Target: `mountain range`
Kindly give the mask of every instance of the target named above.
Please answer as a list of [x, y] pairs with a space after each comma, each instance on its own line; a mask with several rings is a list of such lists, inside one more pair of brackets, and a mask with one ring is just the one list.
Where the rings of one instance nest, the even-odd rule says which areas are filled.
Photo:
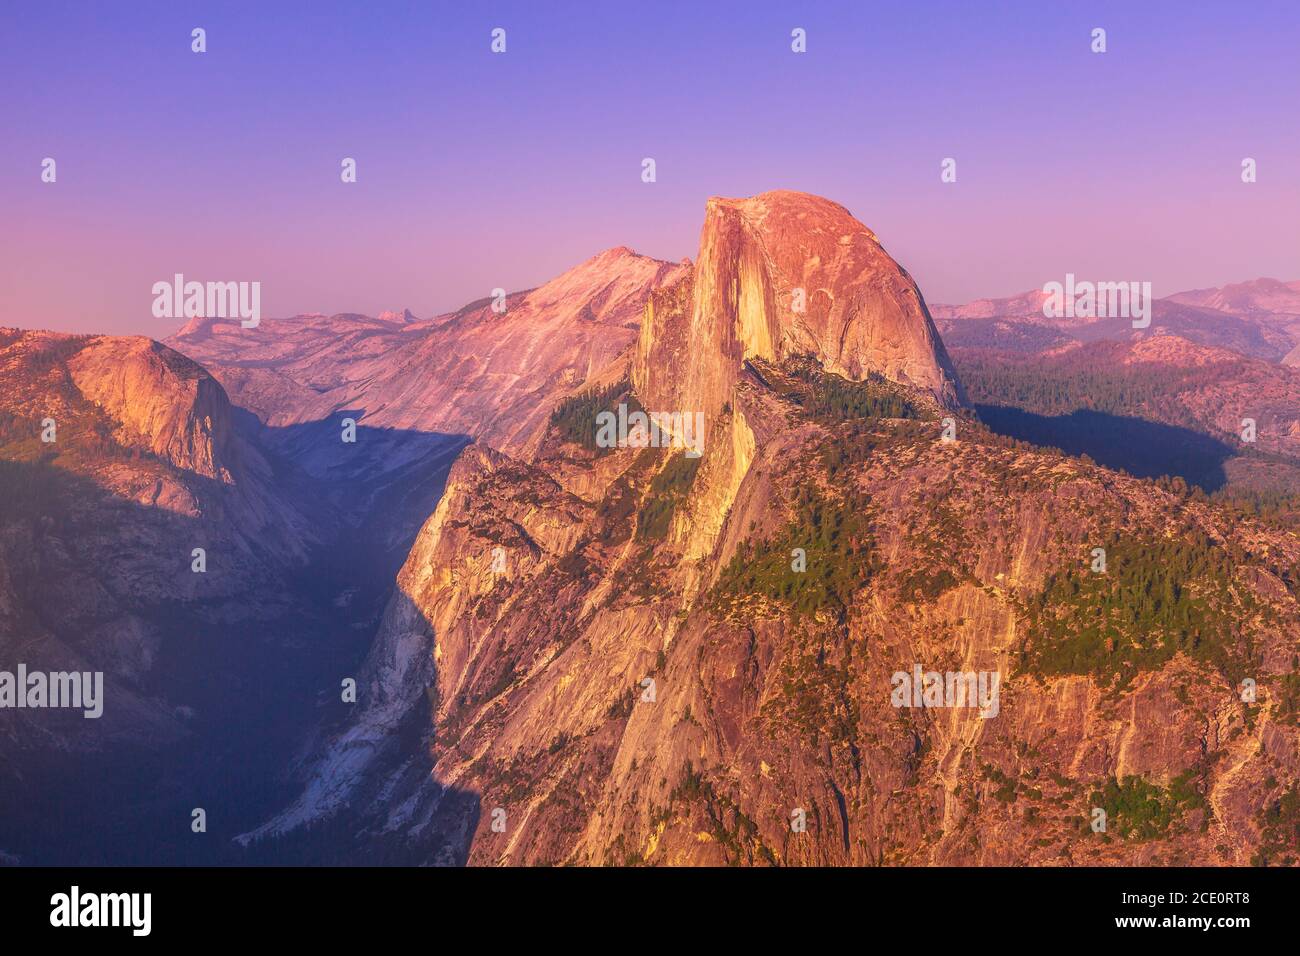
[[[85, 861], [87, 849], [54, 840], [41, 799], [69, 805], [93, 760], [105, 762], [118, 800], [92, 812], [117, 835], [98, 851], [113, 859], [177, 862], [844, 865], [1295, 864], [1300, 810], [1300, 366], [1300, 284], [1265, 279], [1157, 299], [1149, 330], [1122, 320], [1045, 319], [1041, 294], [934, 307], [873, 233], [838, 204], [801, 192], [707, 201], [696, 259], [674, 264], [611, 248], [537, 288], [483, 299], [446, 315], [301, 315], [244, 329], [237, 320], [193, 319], [167, 341], [0, 331], [0, 665], [101, 668], [111, 676], [103, 728], [0, 711], [0, 850], [25, 862]], [[596, 421], [640, 411], [703, 415], [702, 455], [644, 442], [598, 443]], [[922, 705], [896, 694], [899, 674], [996, 674], [996, 707]], [[213, 839], [198, 847], [185, 838], [191, 807], [206, 806]], [[170, 816], [176, 834], [140, 842]]]

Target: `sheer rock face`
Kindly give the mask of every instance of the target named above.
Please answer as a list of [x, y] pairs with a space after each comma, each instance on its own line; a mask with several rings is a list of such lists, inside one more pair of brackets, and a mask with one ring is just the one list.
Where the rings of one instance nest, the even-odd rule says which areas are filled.
[[228, 483], [233, 480], [227, 461], [232, 435], [230, 404], [223, 387], [201, 366], [173, 350], [146, 338], [97, 337], [68, 361], [68, 367], [77, 388], [117, 422], [125, 444], [142, 443], [154, 453], [179, 468]]
[[778, 190], [744, 200], [713, 198], [707, 202], [698, 260], [690, 278], [654, 294], [647, 307], [634, 368], [634, 382], [643, 403], [656, 410], [691, 409], [713, 415], [728, 401], [745, 359], [778, 360], [796, 354], [813, 354], [827, 370], [858, 381], [873, 371], [899, 383], [926, 389], [944, 406], [957, 407], [963, 400], [959, 384], [921, 296], [911, 277], [886, 253], [873, 233], [837, 204], [812, 195]]

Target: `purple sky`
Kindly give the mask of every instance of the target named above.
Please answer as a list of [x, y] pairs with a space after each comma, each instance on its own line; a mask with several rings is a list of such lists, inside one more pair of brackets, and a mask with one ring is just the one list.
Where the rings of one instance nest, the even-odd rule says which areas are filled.
[[[1153, 281], [1155, 295], [1261, 276], [1300, 279], [1300, 4], [1294, 3], [722, 3], [314, 3], [13, 3], [0, 36], [0, 290], [0, 324], [165, 336], [181, 323], [151, 316], [152, 284], [182, 271], [190, 280], [261, 280], [263, 315], [409, 308], [425, 317], [489, 294], [492, 287], [527, 288], [614, 244], [671, 260], [695, 255], [705, 199], [788, 187], [822, 194], [847, 206], [915, 277], [931, 303], [1017, 293], [1074, 271], [1080, 278]], [[958, 161], [958, 183], [940, 183], [939, 162], [950, 155]], [[359, 182], [340, 183], [340, 159], [356, 157]], [[1108, 53], [1090, 53], [1090, 30], [1107, 28]], [[808, 53], [790, 52], [791, 28], [807, 29]], [[492, 55], [489, 32], [507, 29], [508, 53]], [[209, 52], [190, 52], [190, 30], [205, 27]], [[58, 183], [39, 181], [43, 157], [57, 159]], [[658, 183], [640, 182], [644, 156], [658, 161]], [[1242, 184], [1240, 162], [1257, 159], [1259, 182]]]

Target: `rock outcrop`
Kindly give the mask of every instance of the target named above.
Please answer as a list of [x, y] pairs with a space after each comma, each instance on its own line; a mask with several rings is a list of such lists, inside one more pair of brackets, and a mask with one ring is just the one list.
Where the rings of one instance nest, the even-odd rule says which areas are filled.
[[885, 252], [875, 235], [836, 203], [804, 193], [776, 191], [745, 199], [711, 198], [707, 204], [696, 267], [675, 286], [655, 292], [647, 306], [632, 378], [640, 398], [649, 408], [702, 410], [711, 417], [725, 405], [747, 359], [776, 362], [793, 355], [811, 354], [825, 369], [856, 381], [874, 372], [896, 382], [929, 390], [942, 405], [955, 408], [961, 401], [960, 386], [914, 280]]
[[167, 347], [146, 338], [96, 337], [67, 361], [74, 385], [118, 424], [124, 445], [140, 444], [178, 468], [228, 483], [233, 480], [228, 460], [232, 438], [230, 403], [223, 388], [200, 365]]

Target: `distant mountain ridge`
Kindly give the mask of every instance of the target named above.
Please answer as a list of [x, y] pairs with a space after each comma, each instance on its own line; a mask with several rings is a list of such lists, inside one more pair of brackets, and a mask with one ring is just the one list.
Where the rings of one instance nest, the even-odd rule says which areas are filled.
[[1284, 283], [1274, 279], [1263, 278], [1219, 287], [1178, 293], [1155, 300], [1151, 326], [1145, 330], [1134, 329], [1129, 318], [1091, 319], [1047, 318], [1044, 313], [1045, 292], [1035, 290], [1003, 298], [973, 300], [963, 305], [934, 305], [931, 310], [949, 347], [990, 347], [1026, 351], [1038, 351], [1071, 341], [1134, 340], [1170, 332], [1204, 345], [1228, 348], [1246, 355], [1293, 365], [1300, 361], [1300, 281]]

